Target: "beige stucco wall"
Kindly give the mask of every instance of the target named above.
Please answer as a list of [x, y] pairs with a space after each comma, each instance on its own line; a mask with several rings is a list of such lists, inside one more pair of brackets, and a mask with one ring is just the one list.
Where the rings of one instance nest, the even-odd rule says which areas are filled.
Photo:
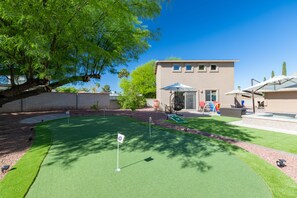
[[268, 92], [264, 94], [265, 102], [265, 111], [267, 112], [271, 112], [290, 113], [296, 113], [297, 115], [297, 91], [290, 91], [286, 92], [282, 91], [280, 92]]
[[[234, 62], [215, 62], [207, 63], [209, 62], [176, 63], [165, 63], [161, 62], [157, 63], [156, 80], [157, 98], [160, 102], [162, 107], [169, 104], [169, 99], [170, 95], [169, 91], [161, 90], [161, 88], [178, 82], [192, 87], [196, 89], [196, 99], [197, 97], [196, 106], [196, 110], [198, 107], [199, 101], [205, 101], [205, 90], [218, 90], [218, 102], [220, 102], [222, 106], [226, 106], [230, 107], [230, 104], [233, 104], [233, 96], [228, 96], [224, 94], [234, 89]], [[194, 67], [193, 72], [185, 72], [185, 64], [190, 64]], [[181, 65], [181, 72], [173, 72], [173, 64], [177, 64]], [[198, 71], [198, 65], [202, 64], [206, 66], [206, 72]], [[218, 66], [218, 71], [210, 71], [210, 65], [214, 64]]]

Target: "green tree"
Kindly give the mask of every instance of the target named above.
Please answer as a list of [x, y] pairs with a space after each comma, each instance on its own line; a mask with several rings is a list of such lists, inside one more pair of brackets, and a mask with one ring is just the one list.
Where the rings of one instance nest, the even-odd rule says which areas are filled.
[[282, 67], [282, 75], [286, 76], [287, 74], [286, 63], [284, 60]]
[[55, 89], [57, 92], [72, 93], [77, 93], [80, 91], [74, 87], [70, 87], [62, 86], [63, 87], [59, 87]]
[[272, 70], [271, 74], [271, 78], [273, 78], [275, 75], [274, 70]]
[[96, 83], [94, 84], [96, 85], [91, 88], [92, 92], [93, 93], [97, 93], [98, 91], [99, 86], [100, 88], [100, 83]]
[[119, 72], [118, 73], [118, 78], [125, 78], [123, 77], [128, 78], [130, 74], [128, 70], [124, 68]]
[[104, 85], [102, 88], [102, 92], [111, 92], [110, 86], [108, 85]]
[[90, 89], [89, 89], [85, 87], [84, 87], [79, 90], [87, 93], [90, 92]]
[[266, 77], [264, 77], [263, 81], [266, 81]]
[[[6, 103], [17, 99], [39, 94], [45, 92], [49, 92], [53, 89], [68, 83], [80, 81], [87, 82], [92, 78], [96, 79], [100, 79], [102, 73], [107, 72], [116, 72], [115, 68], [119, 65], [124, 65], [129, 61], [137, 59], [140, 54], [146, 51], [149, 47], [148, 40], [154, 37], [153, 33], [149, 30], [147, 26], [143, 25], [141, 20], [152, 19], [159, 15], [161, 8], [162, 0], [152, 0], [148, 1], [138, 0], [125, 1], [113, 0], [102, 0], [98, 1], [88, 0], [63, 1], [59, 0], [54, 0], [50, 1], [46, 0], [41, 1], [23, 0], [1, 0], [0, 5], [0, 67], [1, 75], [10, 77], [11, 88], [0, 92], [0, 106]], [[14, 80], [16, 76], [25, 76], [26, 82], [18, 86]]]
[[145, 98], [139, 93], [139, 89], [129, 80], [124, 78], [120, 82], [120, 86], [123, 92], [119, 95], [118, 100], [120, 104], [123, 109], [130, 109], [133, 111], [137, 109], [137, 108], [141, 108], [145, 106], [146, 102]]
[[181, 60], [183, 59], [176, 57], [172, 56], [168, 58], [166, 59], [168, 60]]
[[132, 71], [131, 76], [131, 83], [136, 87], [137, 87], [139, 93], [143, 95], [146, 98], [155, 98], [156, 96], [156, 86], [155, 67], [155, 62], [156, 61], [152, 60], [140, 66], [139, 66], [134, 70]]

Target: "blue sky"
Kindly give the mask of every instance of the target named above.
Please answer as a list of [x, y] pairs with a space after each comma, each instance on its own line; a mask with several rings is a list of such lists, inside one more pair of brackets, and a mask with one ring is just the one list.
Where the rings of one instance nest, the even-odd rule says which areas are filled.
[[[172, 56], [179, 57], [183, 59], [238, 59], [241, 61], [235, 64], [235, 83], [234, 88], [240, 86], [243, 88], [249, 86], [251, 78], [262, 81], [264, 77], [269, 78], [273, 69], [276, 75], [280, 75], [283, 61], [286, 61], [288, 74], [297, 73], [297, 0], [251, 0], [247, 1], [239, 0], [172, 0], [169, 4], [164, 5], [161, 14], [157, 19], [145, 22], [150, 29], [161, 28], [161, 34], [158, 41], [150, 41], [151, 48], [145, 53], [141, 55], [138, 61], [128, 63], [128, 70], [131, 71], [140, 65], [153, 59], [158, 60], [165, 59]], [[109, 84], [112, 91], [120, 91], [119, 85], [119, 80], [116, 75], [107, 74], [101, 77], [100, 85]]]

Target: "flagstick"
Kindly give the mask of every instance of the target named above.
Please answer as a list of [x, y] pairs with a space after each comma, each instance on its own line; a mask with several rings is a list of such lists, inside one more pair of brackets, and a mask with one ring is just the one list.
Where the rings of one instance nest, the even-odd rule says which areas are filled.
[[149, 127], [150, 139], [151, 137], [151, 120], [152, 120], [150, 116], [149, 119]]
[[117, 167], [116, 171], [119, 172], [120, 171], [119, 164], [119, 143], [117, 140]]
[[69, 123], [70, 115], [68, 113], [68, 125]]

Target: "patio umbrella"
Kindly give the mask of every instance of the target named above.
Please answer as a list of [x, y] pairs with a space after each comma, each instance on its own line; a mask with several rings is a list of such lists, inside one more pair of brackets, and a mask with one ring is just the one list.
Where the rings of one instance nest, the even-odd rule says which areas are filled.
[[255, 112], [254, 97], [255, 92], [260, 92], [266, 90], [275, 90], [283, 88], [290, 85], [295, 84], [297, 83], [297, 76], [289, 76], [279, 75], [281, 76], [276, 76], [267, 80], [254, 85], [243, 89], [243, 91], [249, 92], [252, 94], [253, 106], [253, 112]]
[[[161, 89], [171, 91], [173, 91], [177, 93], [176, 95], [178, 95], [178, 91], [184, 92], [189, 91], [195, 91], [195, 89], [187, 85], [182, 84], [177, 82], [178, 83], [175, 83], [171, 85], [161, 88]], [[177, 110], [179, 110], [183, 108], [181, 104], [176, 105], [176, 103], [179, 103], [177, 102], [176, 101], [176, 97], [175, 99], [174, 106], [178, 106], [174, 109]], [[171, 100], [171, 99], [170, 97], [169, 100], [169, 104]]]
[[233, 90], [229, 92], [225, 93], [225, 95], [235, 95], [237, 99], [238, 94], [239, 95], [247, 95], [248, 93], [243, 91], [239, 89], [235, 89], [237, 90]]
[[247, 92], [245, 92], [239, 89], [234, 89], [236, 90], [233, 90], [229, 92], [225, 93], [225, 95], [234, 95], [234, 103], [235, 107], [241, 106], [239, 102], [238, 103], [238, 98], [236, 97], [241, 96], [249, 97]]
[[[237, 90], [233, 90], [229, 92], [225, 93], [225, 95], [235, 95], [236, 99], [239, 95], [246, 97], [251, 98], [251, 92], [249, 91], [245, 91], [238, 89]], [[256, 95], [262, 96], [262, 94], [258, 92], [253, 93]]]
[[171, 91], [177, 91], [175, 92], [182, 91], [195, 91], [195, 89], [187, 85], [182, 84], [177, 82], [178, 83], [175, 83], [171, 85], [161, 88], [161, 89]]

